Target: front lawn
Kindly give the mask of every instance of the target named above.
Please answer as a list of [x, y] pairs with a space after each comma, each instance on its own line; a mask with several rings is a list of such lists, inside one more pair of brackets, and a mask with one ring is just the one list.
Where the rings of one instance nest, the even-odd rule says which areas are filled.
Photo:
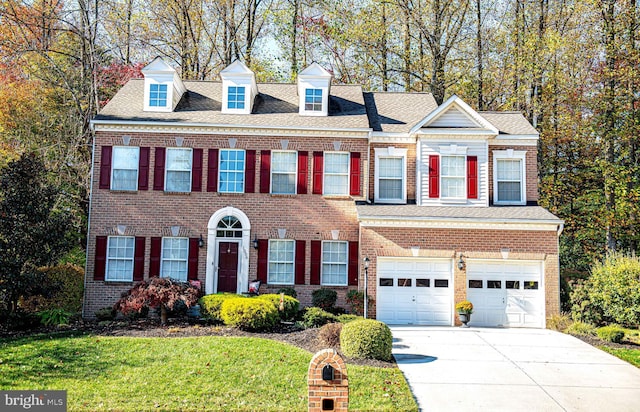
[[[179, 338], [110, 337], [80, 334], [52, 337], [42, 335], [25, 338], [0, 340], [0, 389], [56, 389], [68, 391], [69, 410], [266, 410], [307, 410], [306, 374], [312, 354], [299, 348], [267, 339], [240, 337], [221, 337], [211, 336]], [[350, 410], [417, 410], [417, 406], [399, 369], [349, 365]]]
[[640, 368], [640, 349], [613, 348], [605, 346], [599, 346], [600, 349], [609, 353], [639, 368]]

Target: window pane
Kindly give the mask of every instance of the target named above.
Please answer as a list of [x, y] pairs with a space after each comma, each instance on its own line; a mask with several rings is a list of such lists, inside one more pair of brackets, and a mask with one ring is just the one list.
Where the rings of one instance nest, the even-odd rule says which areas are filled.
[[519, 289], [520, 287], [520, 282], [518, 281], [505, 281], [505, 288], [508, 289]]
[[312, 111], [322, 111], [322, 89], [305, 89], [305, 110]]
[[391, 178], [402, 179], [402, 158], [389, 158], [379, 157], [379, 178]]
[[274, 151], [272, 154], [272, 163], [271, 167], [272, 175], [272, 193], [277, 194], [296, 194], [296, 188], [297, 156], [297, 152], [284, 152]]
[[347, 242], [335, 241], [327, 241], [322, 243], [322, 284], [337, 285], [347, 285]]
[[172, 192], [190, 192], [191, 187], [192, 149], [172, 148], [168, 148], [166, 154], [166, 173], [165, 190]]
[[497, 162], [497, 176], [499, 180], [521, 181], [521, 173], [520, 160], [507, 160], [499, 159]]
[[221, 150], [220, 155], [219, 180], [219, 192], [227, 192], [240, 193], [244, 192], [244, 183], [245, 177], [244, 173], [245, 163], [245, 150]]
[[402, 199], [402, 179], [379, 179], [379, 192], [380, 190], [379, 199]]
[[344, 195], [348, 194], [349, 153], [325, 153], [324, 158], [324, 194], [333, 195]]
[[448, 279], [435, 279], [434, 282], [434, 287], [439, 288], [445, 288], [449, 286], [449, 282]]
[[234, 87], [233, 85], [228, 88], [228, 109], [245, 109], [245, 87], [243, 86]]
[[430, 287], [430, 279], [423, 279], [420, 278], [416, 279], [416, 287]]
[[166, 154], [166, 168], [169, 170], [178, 170], [189, 171], [191, 170], [192, 154], [192, 150], [188, 149], [168, 148]]
[[522, 201], [522, 161], [519, 159], [498, 159], [496, 163], [497, 185], [497, 193], [498, 201], [511, 202], [518, 202]]
[[139, 158], [139, 147], [132, 147], [114, 146], [112, 152], [112, 167], [111, 190], [137, 190], [137, 185]]
[[502, 287], [502, 281], [492, 280], [488, 280], [487, 283], [487, 288], [490, 289], [501, 289]]
[[113, 236], [108, 238], [107, 259], [107, 264], [105, 280], [114, 281], [132, 281], [133, 277], [134, 237]]
[[188, 238], [182, 238], [164, 237], [162, 240], [162, 252], [161, 273], [161, 277], [169, 277], [178, 280], [183, 281], [187, 280]]
[[411, 287], [412, 285], [412, 279], [408, 278], [398, 278], [398, 287]]
[[149, 106], [154, 107], [167, 107], [167, 84], [151, 84], [150, 87], [149, 102]]
[[525, 290], [537, 290], [538, 288], [538, 282], [536, 281], [525, 281], [523, 286]]
[[292, 240], [269, 240], [269, 262], [268, 283], [283, 284], [294, 284], [294, 248], [295, 242]]
[[393, 286], [393, 278], [380, 278], [379, 281], [379, 285], [382, 287], [389, 287]]
[[482, 288], [483, 283], [482, 280], [469, 280], [468, 283], [468, 287], [471, 288]]
[[465, 189], [465, 156], [441, 156], [441, 197], [446, 198], [463, 198], [466, 196]]

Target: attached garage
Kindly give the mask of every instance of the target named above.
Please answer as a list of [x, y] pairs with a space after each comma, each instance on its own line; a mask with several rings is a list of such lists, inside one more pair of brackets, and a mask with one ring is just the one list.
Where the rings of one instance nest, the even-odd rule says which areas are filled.
[[451, 325], [453, 321], [453, 294], [452, 259], [434, 259], [388, 258], [378, 257], [377, 262], [377, 292], [376, 297], [377, 319], [389, 324], [442, 325]]
[[538, 327], [544, 327], [545, 319], [545, 307], [543, 277], [543, 263], [539, 261], [525, 261], [503, 260], [490, 261], [469, 259], [467, 263], [466, 273], [467, 277], [467, 298], [474, 304], [474, 311], [471, 317], [470, 326]]

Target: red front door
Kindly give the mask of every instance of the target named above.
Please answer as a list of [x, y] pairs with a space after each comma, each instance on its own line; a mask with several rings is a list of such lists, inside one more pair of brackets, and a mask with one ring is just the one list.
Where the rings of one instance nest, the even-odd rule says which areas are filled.
[[218, 249], [218, 279], [217, 292], [228, 292], [237, 293], [238, 250], [238, 243], [234, 242], [220, 242]]

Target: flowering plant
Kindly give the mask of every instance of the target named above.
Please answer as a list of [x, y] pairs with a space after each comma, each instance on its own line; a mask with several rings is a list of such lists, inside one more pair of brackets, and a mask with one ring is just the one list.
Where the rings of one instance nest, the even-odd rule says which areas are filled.
[[458, 314], [465, 314], [469, 315], [473, 313], [473, 304], [469, 301], [465, 300], [460, 302], [456, 304], [455, 308]]

